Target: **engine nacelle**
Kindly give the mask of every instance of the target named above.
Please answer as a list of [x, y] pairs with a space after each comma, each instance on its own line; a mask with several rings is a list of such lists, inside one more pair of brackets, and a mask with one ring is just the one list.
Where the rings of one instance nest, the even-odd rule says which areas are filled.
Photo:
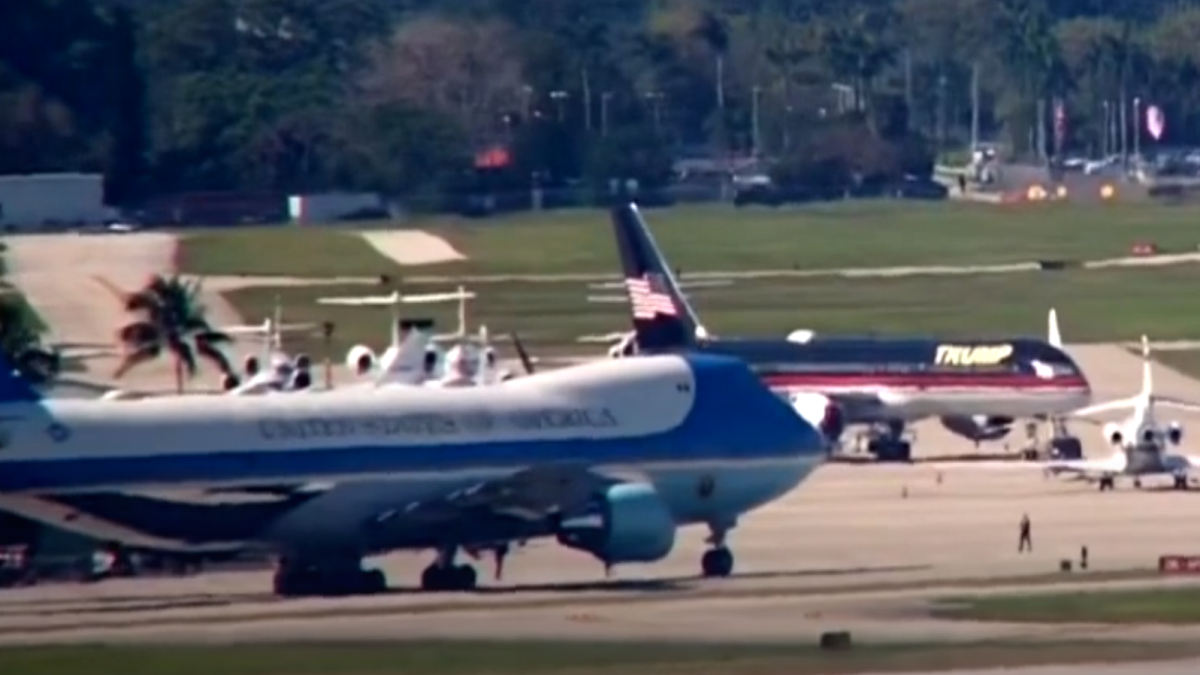
[[289, 384], [289, 389], [299, 391], [309, 389], [312, 385], [312, 377], [310, 371], [306, 370], [296, 370], [292, 375]]
[[652, 486], [639, 483], [625, 483], [611, 486], [604, 494], [578, 513], [564, 515], [557, 528], [557, 539], [562, 545], [589, 553], [608, 565], [638, 562], [655, 562], [667, 556], [673, 548], [677, 528], [675, 520], [664, 502]]
[[241, 382], [237, 375], [230, 373], [226, 373], [222, 378], [221, 387], [222, 385], [222, 390], [227, 392], [235, 389], [240, 386]]
[[1013, 418], [999, 417], [980, 416], [960, 416], [942, 417], [940, 420], [944, 427], [957, 435], [976, 442], [998, 440], [1005, 437], [1011, 432], [1014, 422]]
[[831, 444], [836, 443], [844, 432], [846, 425], [844, 412], [841, 406], [822, 394], [805, 392], [789, 394], [788, 400], [794, 411], [814, 427], [820, 431]]
[[1152, 445], [1157, 441], [1158, 435], [1157, 430], [1152, 426], [1146, 426], [1139, 430], [1138, 434], [1139, 442], [1143, 445]]
[[1181, 443], [1183, 436], [1183, 426], [1178, 422], [1171, 422], [1166, 429], [1166, 437], [1169, 443], [1176, 446]]
[[243, 371], [247, 377], [252, 378], [260, 372], [261, 364], [258, 357], [252, 355], [246, 357], [243, 362]]
[[1103, 427], [1103, 432], [1105, 440], [1113, 447], [1119, 447], [1123, 446], [1125, 439], [1123, 432], [1119, 424], [1109, 423]]
[[370, 348], [363, 345], [356, 345], [348, 351], [345, 362], [348, 368], [360, 376], [369, 372], [379, 360]]
[[787, 335], [786, 340], [795, 343], [809, 343], [815, 336], [815, 331], [807, 329], [797, 329], [792, 331]]
[[296, 370], [310, 370], [312, 366], [312, 358], [305, 354], [298, 354], [293, 358], [292, 364]]

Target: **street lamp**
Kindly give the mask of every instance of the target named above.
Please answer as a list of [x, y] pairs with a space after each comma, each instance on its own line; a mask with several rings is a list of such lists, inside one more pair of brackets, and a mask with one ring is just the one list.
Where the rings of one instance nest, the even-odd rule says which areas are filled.
[[612, 97], [612, 93], [606, 91], [601, 94], [601, 131], [602, 137], [606, 137], [608, 132], [609, 124], [609, 105]]
[[564, 122], [565, 118], [565, 102], [569, 95], [566, 91], [560, 90], [555, 90], [550, 92], [551, 99], [555, 101], [557, 108], [557, 116], [560, 123]]
[[646, 99], [649, 101], [652, 107], [652, 113], [653, 125], [656, 135], [661, 132], [661, 105], [664, 95], [662, 91], [650, 91], [645, 94]]
[[1103, 121], [1100, 150], [1100, 156], [1106, 158], [1111, 154], [1109, 146], [1111, 123], [1111, 112], [1109, 102], [1106, 100], [1102, 101]]
[[533, 92], [532, 86], [528, 85], [523, 85], [521, 88], [522, 102], [522, 108], [523, 122], [527, 124], [531, 116], [531, 104]]
[[1140, 162], [1140, 147], [1141, 125], [1141, 101], [1140, 97], [1134, 97], [1132, 102], [1133, 110], [1133, 149], [1135, 162]]
[[762, 89], [757, 85], [752, 88], [752, 134], [753, 154], [756, 158], [761, 155], [760, 110], [759, 102]]

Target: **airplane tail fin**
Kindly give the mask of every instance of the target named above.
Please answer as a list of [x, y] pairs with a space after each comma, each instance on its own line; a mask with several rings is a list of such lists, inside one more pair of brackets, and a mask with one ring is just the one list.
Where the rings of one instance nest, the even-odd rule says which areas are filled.
[[643, 220], [635, 203], [628, 203], [615, 206], [610, 215], [616, 239], [638, 347], [643, 351], [655, 351], [679, 349], [693, 345], [698, 335], [704, 334], [696, 315], [684, 296], [672, 271]]
[[5, 355], [0, 355], [0, 405], [19, 403], [30, 403], [40, 401], [42, 396], [27, 379], [22, 376], [14, 364]]
[[1063, 346], [1063, 342], [1059, 326], [1057, 313], [1055, 308], [1050, 308], [1048, 315], [1048, 341], [1053, 347], [1061, 349]]
[[1141, 393], [1143, 397], [1148, 397], [1152, 395], [1153, 386], [1152, 373], [1151, 349], [1149, 340], [1146, 335], [1142, 335], [1141, 342], [1143, 365], [1142, 390]]

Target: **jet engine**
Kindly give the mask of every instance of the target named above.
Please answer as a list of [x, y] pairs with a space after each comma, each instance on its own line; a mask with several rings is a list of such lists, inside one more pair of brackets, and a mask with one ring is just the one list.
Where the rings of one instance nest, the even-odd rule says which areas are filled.
[[1140, 444], [1147, 445], [1153, 445], [1157, 439], [1157, 432], [1155, 428], [1151, 426], [1146, 426], [1139, 430], [1138, 436]]
[[346, 365], [358, 375], [363, 375], [370, 371], [376, 364], [378, 359], [374, 353], [370, 348], [363, 345], [356, 345], [348, 351], [346, 358]]
[[1123, 446], [1125, 439], [1124, 435], [1119, 424], [1109, 423], [1104, 426], [1103, 430], [1104, 438], [1111, 446], [1118, 447]]
[[975, 442], [998, 440], [1006, 436], [1011, 432], [1014, 422], [1012, 418], [976, 415], [978, 416], [960, 416], [942, 417], [940, 420], [944, 427], [957, 435]]
[[1177, 446], [1181, 443], [1183, 435], [1183, 426], [1177, 421], [1169, 424], [1166, 430], [1166, 437], [1170, 444]]
[[666, 557], [673, 548], [676, 534], [676, 522], [666, 505], [652, 486], [638, 483], [623, 483], [612, 486], [583, 509], [563, 515], [557, 526], [556, 537], [562, 545], [589, 553], [607, 565], [637, 562], [654, 562]]
[[259, 373], [261, 366], [259, 358], [252, 355], [246, 357], [243, 362], [243, 370], [247, 377], [252, 378]]
[[831, 445], [837, 442], [845, 430], [845, 416], [842, 407], [824, 395], [813, 393], [795, 393], [790, 395], [788, 399], [794, 411], [823, 434]]
[[222, 390], [227, 392], [236, 389], [241, 383], [240, 379], [235, 373], [226, 373], [222, 378], [221, 387], [222, 385]]
[[307, 370], [297, 370], [292, 374], [288, 389], [295, 391], [299, 391], [309, 389], [312, 385], [312, 378], [311, 373]]

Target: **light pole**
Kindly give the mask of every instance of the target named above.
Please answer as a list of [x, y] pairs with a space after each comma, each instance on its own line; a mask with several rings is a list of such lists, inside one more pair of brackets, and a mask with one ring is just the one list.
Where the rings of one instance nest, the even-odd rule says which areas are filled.
[[612, 97], [612, 93], [606, 91], [601, 94], [601, 131], [602, 137], [606, 137], [608, 133], [609, 123], [609, 105]]
[[527, 123], [531, 115], [531, 105], [533, 92], [533, 88], [529, 85], [523, 85], [521, 89], [522, 101], [522, 107], [523, 123]]
[[761, 88], [757, 85], [752, 88], [752, 132], [753, 154], [757, 158], [761, 153], [760, 105], [759, 104], [760, 100]]
[[1141, 101], [1140, 97], [1134, 97], [1132, 101], [1133, 121], [1132, 133], [1133, 135], [1133, 151], [1135, 163], [1140, 161], [1140, 147], [1141, 125]]
[[557, 118], [560, 123], [565, 122], [565, 102], [569, 95], [566, 91], [560, 90], [555, 90], [550, 92], [550, 96], [553, 101], [555, 101], [557, 108]]
[[646, 99], [651, 103], [652, 111], [653, 127], [656, 135], [661, 134], [661, 103], [664, 97], [663, 93], [659, 91], [650, 91], [645, 94]]
[[1111, 123], [1111, 112], [1109, 102], [1105, 100], [1102, 101], [1103, 121], [1100, 150], [1100, 156], [1107, 158], [1110, 154], [1110, 150], [1109, 146]]

